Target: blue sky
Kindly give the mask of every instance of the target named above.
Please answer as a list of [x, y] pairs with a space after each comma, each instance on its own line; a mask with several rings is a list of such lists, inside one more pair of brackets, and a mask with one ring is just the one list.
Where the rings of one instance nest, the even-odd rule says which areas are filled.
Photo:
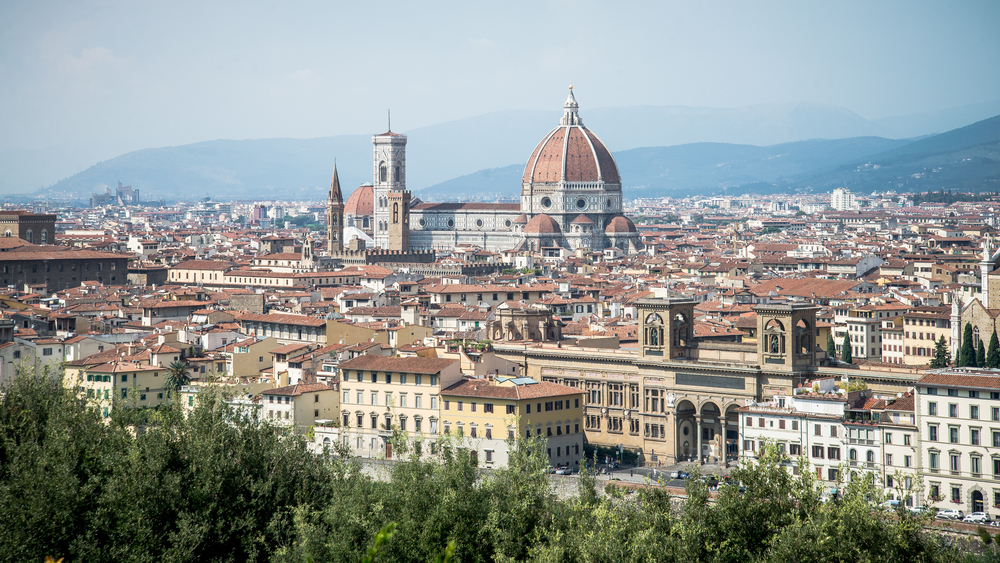
[[868, 119], [924, 112], [996, 100], [1000, 93], [1000, 1], [672, 2], [263, 2], [11, 1], [0, 2], [0, 150], [72, 146], [100, 149], [106, 158], [131, 150], [223, 138], [309, 137], [377, 132], [383, 128], [386, 109], [391, 106], [395, 131], [501, 110], [551, 109], [561, 102], [571, 81], [585, 106], [670, 105], [721, 107], [800, 101], [842, 106]]

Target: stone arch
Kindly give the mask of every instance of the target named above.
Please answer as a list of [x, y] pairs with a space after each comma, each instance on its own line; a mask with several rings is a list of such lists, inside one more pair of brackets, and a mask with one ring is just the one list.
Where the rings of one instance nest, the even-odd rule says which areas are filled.
[[771, 319], [764, 326], [765, 349], [769, 354], [785, 354], [785, 326], [777, 319]]
[[732, 402], [725, 406], [724, 417], [723, 436], [725, 447], [726, 460], [733, 460], [738, 459], [740, 443], [739, 440], [739, 414], [737, 410], [745, 405], [736, 402]]
[[969, 488], [968, 495], [970, 512], [986, 512], [986, 497], [981, 487], [977, 485], [975, 485]]
[[[979, 327], [975, 326], [973, 329], [973, 338], [972, 342], [974, 351], [979, 346], [980, 340], [980, 334]], [[29, 237], [29, 242], [32, 242]], [[29, 236], [30, 238], [30, 230], [29, 232]]]
[[47, 244], [48, 240], [48, 234], [47, 229], [42, 229], [40, 235], [40, 244]]
[[671, 334], [673, 345], [679, 347], [688, 345], [692, 337], [692, 329], [691, 320], [682, 312], [677, 312], [672, 319]]
[[26, 235], [25, 240], [30, 243], [33, 243], [34, 241], [33, 231], [29, 228], [26, 233]]
[[675, 412], [676, 416], [676, 442], [675, 449], [677, 462], [694, 459], [697, 440], [697, 426], [695, 417], [697, 413], [697, 399], [685, 398], [677, 399]]
[[380, 161], [379, 166], [379, 182], [387, 182], [387, 169], [385, 161]]
[[809, 322], [801, 318], [796, 324], [795, 333], [795, 349], [797, 354], [809, 354], [814, 348], [814, 332]]

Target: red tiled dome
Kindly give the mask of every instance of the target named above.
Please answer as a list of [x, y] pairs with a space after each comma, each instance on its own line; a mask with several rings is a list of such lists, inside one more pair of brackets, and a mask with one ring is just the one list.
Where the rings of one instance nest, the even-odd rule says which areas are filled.
[[531, 155], [525, 168], [522, 179], [524, 183], [587, 182], [602, 181], [611, 184], [620, 184], [621, 180], [617, 166], [609, 150], [595, 134], [584, 126], [577, 113], [577, 103], [571, 92], [564, 107], [566, 112], [559, 125], [543, 138]]
[[364, 184], [355, 190], [346, 201], [344, 209], [345, 214], [365, 216], [374, 214], [374, 197], [373, 186], [370, 184]]
[[579, 214], [570, 224], [594, 224], [594, 221], [590, 219], [590, 218], [583, 214]]
[[605, 228], [605, 233], [609, 235], [615, 234], [636, 233], [638, 232], [633, 222], [622, 215], [617, 215], [611, 219]]
[[513, 222], [515, 224], [526, 224], [528, 221], [526, 215], [522, 213], [522, 214], [517, 217]]
[[556, 221], [546, 214], [539, 214], [530, 220], [525, 227], [524, 232], [526, 234], [557, 234], [561, 233], [561, 229]]

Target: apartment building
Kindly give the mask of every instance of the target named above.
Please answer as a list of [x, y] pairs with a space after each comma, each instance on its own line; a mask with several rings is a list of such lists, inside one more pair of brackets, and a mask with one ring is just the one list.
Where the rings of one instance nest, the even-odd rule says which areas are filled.
[[908, 365], [927, 365], [934, 356], [935, 342], [943, 336], [948, 343], [951, 338], [951, 308], [922, 306], [915, 308], [903, 315], [903, 345], [904, 357], [903, 364]]
[[115, 404], [131, 408], [153, 407], [167, 403], [172, 395], [164, 386], [167, 374], [166, 368], [153, 365], [125, 360], [88, 365], [67, 366], [63, 382], [65, 386], [76, 391], [79, 397], [86, 400], [107, 418]]
[[522, 437], [544, 436], [551, 465], [568, 465], [577, 469], [583, 455], [584, 433], [583, 423], [584, 391], [550, 382], [541, 382], [525, 377], [516, 378], [500, 376], [495, 378], [477, 379], [464, 379], [441, 391], [441, 415], [444, 432], [456, 437], [462, 445], [470, 449], [485, 467], [502, 467], [508, 463], [508, 441]]
[[341, 437], [359, 456], [393, 458], [392, 442], [396, 429], [420, 440], [432, 442], [441, 434], [439, 402], [441, 391], [462, 379], [459, 359], [411, 357], [402, 358], [365, 354], [340, 363], [341, 383]]
[[920, 463], [924, 482], [924, 504], [941, 509], [955, 508], [969, 512], [984, 511], [991, 507], [1000, 507], [1000, 374], [994, 371], [969, 368], [931, 370], [917, 382], [915, 413], [919, 436]]

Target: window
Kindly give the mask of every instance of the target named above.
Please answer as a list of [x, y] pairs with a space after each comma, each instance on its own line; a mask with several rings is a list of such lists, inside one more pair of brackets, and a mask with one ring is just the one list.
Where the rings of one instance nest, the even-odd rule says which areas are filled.
[[949, 396], [953, 396], [957, 397], [958, 395], [958, 390], [956, 389], [948, 389], [947, 391], [947, 395]]
[[827, 449], [828, 455], [828, 459], [835, 460], [840, 460], [840, 447], [828, 447]]
[[956, 473], [960, 471], [960, 455], [956, 453], [952, 453], [949, 455], [950, 463], [949, 467], [951, 471]]
[[407, 407], [407, 394], [401, 392], [400, 397], [400, 401], [399, 405], [402, 409]]
[[911, 435], [907, 434], [904, 434], [903, 439], [904, 437], [904, 445], [909, 446], [911, 445]]
[[483, 412], [486, 413], [493, 413], [494, 411], [493, 407], [495, 406], [491, 403], [484, 403], [483, 408]]
[[992, 407], [991, 410], [991, 420], [996, 421], [1000, 421], [1000, 407]]
[[949, 404], [949, 417], [954, 417], [952, 418], [958, 417], [958, 405], [956, 404]]
[[822, 459], [824, 456], [824, 451], [823, 446], [813, 446], [812, 449], [812, 457]]
[[928, 415], [931, 416], [936, 416], [937, 414], [937, 403], [935, 402], [929, 402], [928, 405]]
[[795, 420], [792, 421], [791, 429], [796, 431], [799, 430], [799, 421]]
[[378, 405], [378, 401], [377, 399], [378, 395], [377, 392], [373, 391], [371, 393], [371, 405], [376, 406]]
[[422, 376], [418, 374], [419, 375], [415, 375], [415, 384], [417, 385], [421, 385], [422, 383]]
[[971, 445], [980, 445], [980, 429], [976, 428], [972, 428], [970, 431], [970, 441]]
[[419, 395], [415, 395], [415, 402], [414, 406], [419, 409], [422, 408], [422, 395], [417, 394]]
[[938, 441], [938, 429], [937, 425], [928, 425], [928, 439], [931, 441]]
[[450, 410], [450, 400], [444, 400], [443, 403], [443, 410], [447, 411]]
[[485, 439], [492, 439], [492, 429], [490, 428], [486, 428], [485, 431]]
[[475, 402], [471, 402], [470, 405], [470, 411], [472, 412], [476, 412], [477, 408], [477, 403]]
[[789, 447], [789, 454], [793, 456], [796, 456], [801, 455], [801, 445], [799, 444], [790, 444]]
[[387, 384], [391, 384], [392, 382], [392, 375], [390, 372], [386, 372], [385, 375], [385, 383]]
[[439, 407], [437, 406], [438, 398], [435, 396], [431, 396], [430, 401], [430, 409], [435, 410]]
[[949, 427], [949, 443], [959, 443], [959, 431], [958, 427]]
[[407, 382], [407, 378], [406, 374], [399, 374], [399, 383], [402, 384], [406, 384]]
[[838, 427], [834, 425], [830, 425], [830, 436], [833, 437], [837, 437], [838, 433]]
[[506, 414], [515, 414], [515, 405], [513, 404], [507, 404], [506, 407]]
[[343, 403], [349, 403], [349, 391], [345, 390], [343, 393]]
[[936, 452], [929, 452], [928, 461], [930, 469], [935, 470], [939, 469], [939, 454]]
[[462, 401], [457, 401], [456, 403], [457, 407], [457, 411], [461, 412], [463, 409], [464, 402]]
[[822, 434], [821, 425], [815, 423], [814, 428], [814, 432], [815, 436], [822, 436]]
[[43, 348], [43, 356], [51, 356], [52, 354], [52, 348]]
[[970, 460], [971, 470], [973, 474], [977, 475], [981, 473], [981, 456], [971, 456]]
[[885, 465], [888, 466], [892, 466], [893, 463], [892, 458], [892, 454], [885, 454]]
[[978, 419], [979, 417], [979, 406], [977, 405], [970, 405], [970, 419]]

